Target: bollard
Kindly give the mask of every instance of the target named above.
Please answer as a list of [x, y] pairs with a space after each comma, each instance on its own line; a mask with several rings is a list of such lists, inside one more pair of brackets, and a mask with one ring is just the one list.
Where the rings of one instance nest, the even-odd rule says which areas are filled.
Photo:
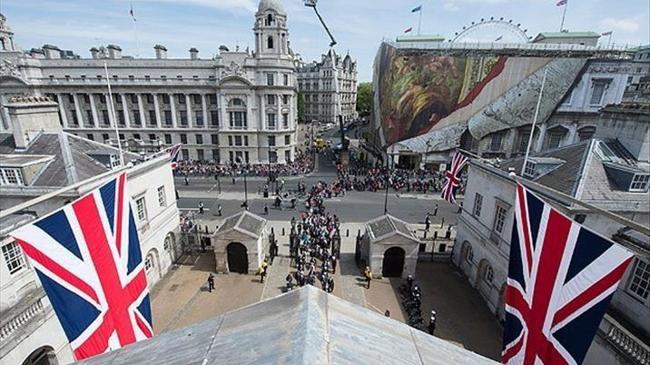
[[274, 234], [274, 229], [275, 228], [271, 227], [271, 234]]
[[443, 216], [441, 223], [440, 228], [443, 228], [445, 220]]
[[285, 229], [286, 228], [282, 227], [282, 236], [285, 236]]
[[350, 233], [348, 228], [347, 230], [346, 228], [346, 237], [349, 237], [349, 233]]

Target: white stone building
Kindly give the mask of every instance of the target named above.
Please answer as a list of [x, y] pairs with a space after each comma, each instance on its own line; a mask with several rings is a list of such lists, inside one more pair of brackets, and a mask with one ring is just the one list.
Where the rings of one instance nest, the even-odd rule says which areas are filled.
[[[90, 49], [92, 58], [82, 58], [49, 44], [23, 54], [14, 44], [13, 35], [4, 17], [0, 17], [0, 38], [2, 42], [0, 73], [0, 100], [1, 130], [10, 130], [11, 120], [6, 105], [9, 96], [22, 94], [47, 95], [58, 103], [62, 125], [65, 131], [90, 139], [103, 142], [116, 142], [114, 123], [119, 126], [120, 139], [136, 141], [129, 144], [136, 150], [150, 150], [179, 143], [184, 144], [180, 155], [185, 159], [212, 161], [223, 163], [239, 158], [249, 163], [288, 162], [294, 160], [296, 151], [297, 87], [292, 51], [289, 47], [287, 16], [280, 0], [261, 0], [254, 22], [255, 50], [230, 50], [222, 46], [215, 57], [199, 58], [199, 51], [191, 47], [188, 58], [172, 59], [167, 57], [167, 49], [161, 45], [155, 45], [155, 58], [135, 58], [121, 55], [121, 47], [114, 45]], [[111, 112], [104, 64], [107, 65], [114, 101], [115, 117]]]
[[[457, 239], [452, 259], [483, 298], [489, 308], [502, 321], [504, 317], [504, 297], [514, 213], [516, 183], [507, 173], [513, 171], [520, 175], [523, 158], [505, 161], [497, 168], [484, 163], [472, 162], [469, 167], [463, 212], [459, 217]], [[650, 202], [648, 198], [649, 165], [627, 150], [617, 139], [591, 139], [532, 156], [523, 175], [537, 183], [633, 220], [647, 226], [650, 219]], [[650, 355], [647, 339], [650, 332], [650, 288], [648, 281], [650, 266], [650, 241], [647, 236], [635, 232], [608, 218], [575, 205], [559, 195], [541, 192], [554, 206], [588, 227], [614, 240], [632, 242], [638, 249], [638, 253], [624, 276], [585, 360], [585, 364], [642, 364]], [[647, 151], [649, 134], [648, 123], [638, 122], [637, 132], [646, 145], [638, 149]]]
[[[357, 63], [348, 53], [344, 58], [337, 54], [334, 50], [330, 49], [327, 54], [323, 54], [320, 61], [299, 65], [297, 70], [298, 88], [304, 98], [305, 114], [306, 121], [316, 121], [326, 123], [337, 123], [337, 115], [342, 114], [344, 121], [351, 121], [359, 118], [356, 110], [357, 92]], [[340, 96], [340, 110], [338, 105]]]
[[[49, 213], [97, 187], [113, 175], [109, 173], [119, 166], [119, 154], [115, 148], [62, 131], [57, 104], [44, 97], [14, 97], [8, 101], [7, 106], [13, 124], [12, 133], [0, 132], [0, 210], [4, 210], [46, 194], [77, 183], [77, 187], [0, 220], [0, 360], [1, 364], [60, 364], [73, 362], [72, 352], [52, 307], [27, 259], [9, 233], [17, 228]], [[177, 239], [179, 219], [174, 184], [169, 157], [159, 157], [137, 164], [128, 170], [127, 182], [134, 216], [138, 230], [148, 283], [151, 288], [169, 269], [182, 250]], [[125, 161], [137, 160], [137, 155], [125, 153]], [[107, 173], [106, 178], [99, 180], [93, 177]]]

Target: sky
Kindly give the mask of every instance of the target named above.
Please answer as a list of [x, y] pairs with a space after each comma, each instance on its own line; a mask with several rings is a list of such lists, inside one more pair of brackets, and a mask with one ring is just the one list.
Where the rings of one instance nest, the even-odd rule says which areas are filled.
[[[253, 22], [259, 0], [0, 0], [0, 12], [6, 16], [9, 25], [15, 33], [15, 43], [24, 50], [52, 43], [63, 49], [70, 49], [84, 57], [89, 57], [89, 49], [94, 46], [116, 44], [123, 48], [123, 54], [150, 58], [154, 56], [153, 45], [160, 44], [167, 46], [169, 58], [187, 58], [189, 48], [197, 47], [201, 58], [212, 58], [221, 44], [233, 49], [236, 45], [254, 48]], [[419, 14], [410, 11], [418, 5], [422, 5], [421, 34], [439, 34], [449, 39], [473, 22], [492, 17], [510, 19], [530, 36], [546, 31], [559, 31], [564, 8], [556, 6], [556, 0], [319, 0], [318, 6], [319, 11], [338, 42], [337, 53], [348, 53], [358, 60], [359, 82], [371, 81], [373, 60], [382, 39], [394, 39], [411, 26], [417, 34]], [[650, 0], [568, 0], [565, 29], [577, 31], [613, 32], [611, 40], [607, 37], [600, 38], [603, 43], [637, 46], [650, 43]], [[329, 40], [312, 9], [304, 6], [302, 0], [283, 0], [287, 12], [291, 46], [307, 62], [320, 59], [320, 55], [328, 50]], [[505, 27], [491, 26], [480, 28], [463, 36], [465, 41], [492, 40], [502, 37], [502, 41], [516, 40], [517, 35]], [[128, 13], [132, 3], [136, 19], [135, 24]]]

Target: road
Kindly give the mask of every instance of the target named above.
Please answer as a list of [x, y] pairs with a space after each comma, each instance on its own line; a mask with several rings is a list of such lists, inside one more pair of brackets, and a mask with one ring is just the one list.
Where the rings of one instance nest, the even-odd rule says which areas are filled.
[[[234, 185], [232, 178], [224, 177], [217, 183], [214, 178], [202, 177], [191, 177], [187, 186], [182, 178], [175, 179], [179, 197], [178, 206], [182, 209], [197, 209], [199, 202], [203, 202], [208, 211], [207, 214], [216, 214], [218, 204], [222, 205], [224, 217], [233, 214], [241, 210], [241, 205], [244, 200], [244, 178], [236, 177]], [[432, 220], [432, 224], [440, 224], [444, 218], [445, 225], [455, 224], [457, 208], [439, 199], [438, 194], [423, 194], [419, 193], [399, 194], [392, 190], [388, 194], [387, 206], [389, 214], [411, 223], [422, 223], [427, 212], [433, 213], [438, 204], [438, 213]], [[324, 203], [328, 212], [335, 214], [344, 222], [364, 222], [384, 214], [385, 192], [351, 191], [344, 197], [328, 199]], [[290, 220], [292, 216], [298, 215], [299, 211], [286, 208], [282, 210], [272, 209], [274, 196], [265, 199], [259, 193], [266, 182], [266, 178], [252, 177], [246, 179], [250, 211], [257, 214], [263, 214], [265, 204], [270, 208], [268, 219], [275, 220]], [[304, 177], [283, 177], [286, 189], [295, 190], [299, 181], [305, 182], [308, 189], [319, 181], [331, 181], [336, 175], [336, 167], [326, 154], [319, 154], [317, 160], [317, 167], [313, 173]], [[304, 209], [304, 202], [299, 202], [297, 208]]]

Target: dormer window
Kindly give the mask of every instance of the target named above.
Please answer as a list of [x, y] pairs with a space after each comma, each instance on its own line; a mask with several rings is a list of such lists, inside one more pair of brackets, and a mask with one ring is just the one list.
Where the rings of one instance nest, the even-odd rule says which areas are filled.
[[635, 174], [630, 185], [629, 191], [632, 192], [647, 192], [648, 190], [649, 183], [650, 179], [650, 174]]
[[21, 186], [25, 185], [21, 169], [17, 168], [0, 168], [0, 185], [5, 186], [5, 185], [16, 186]]
[[535, 176], [536, 163], [531, 161], [527, 161], [524, 170], [524, 176], [530, 178], [534, 178]]

